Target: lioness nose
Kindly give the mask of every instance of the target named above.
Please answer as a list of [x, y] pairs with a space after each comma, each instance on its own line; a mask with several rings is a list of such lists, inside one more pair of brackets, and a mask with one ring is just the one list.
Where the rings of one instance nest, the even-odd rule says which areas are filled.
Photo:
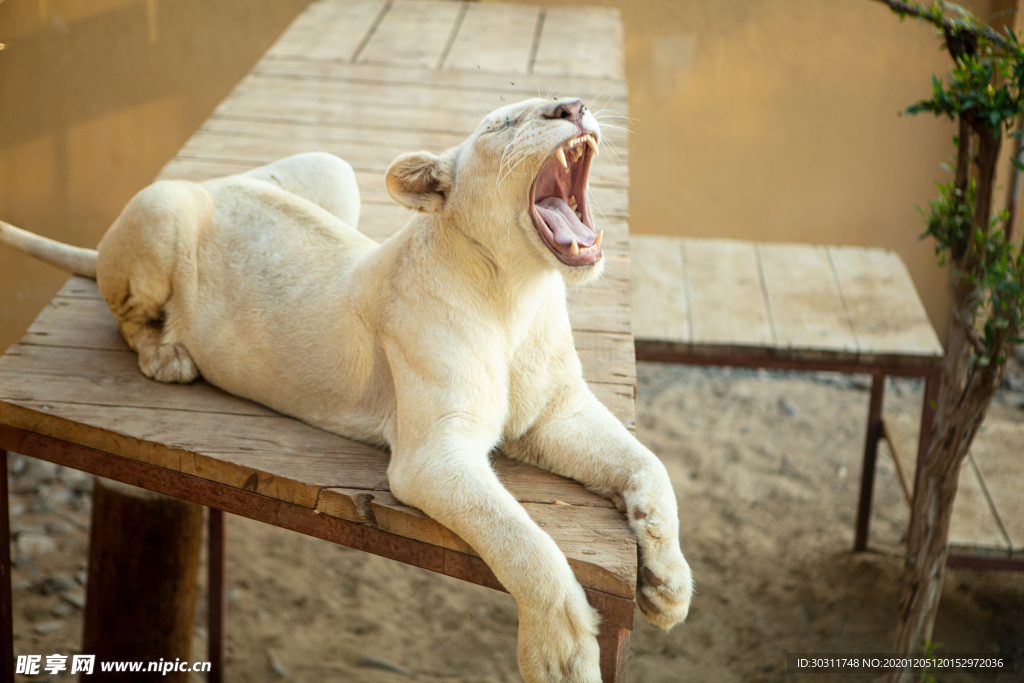
[[550, 119], [566, 119], [573, 123], [579, 124], [581, 120], [581, 114], [583, 107], [583, 103], [578, 99], [551, 103], [543, 114], [544, 117]]

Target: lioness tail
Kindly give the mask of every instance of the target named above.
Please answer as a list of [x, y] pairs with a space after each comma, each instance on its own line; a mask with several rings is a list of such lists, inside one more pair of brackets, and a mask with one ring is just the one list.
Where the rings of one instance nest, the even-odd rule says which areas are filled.
[[96, 279], [97, 250], [76, 247], [58, 242], [26, 231], [0, 221], [0, 241], [48, 263], [78, 275]]

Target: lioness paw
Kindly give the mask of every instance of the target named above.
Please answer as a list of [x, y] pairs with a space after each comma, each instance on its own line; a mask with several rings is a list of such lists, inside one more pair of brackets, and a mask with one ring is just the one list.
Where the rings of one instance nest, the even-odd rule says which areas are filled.
[[152, 346], [140, 350], [139, 357], [139, 366], [143, 374], [157, 381], [167, 383], [190, 383], [198, 377], [199, 371], [187, 349], [180, 343], [166, 343]]
[[637, 579], [636, 602], [647, 621], [666, 630], [685, 620], [688, 613], [693, 591], [692, 571], [680, 552], [675, 552], [676, 557], [654, 558], [648, 562], [642, 555], [638, 566]]
[[599, 646], [597, 640], [599, 617], [596, 611], [588, 605], [584, 597], [565, 601], [561, 607], [532, 614], [521, 608], [518, 644], [518, 659], [520, 671], [526, 683], [601, 683]]

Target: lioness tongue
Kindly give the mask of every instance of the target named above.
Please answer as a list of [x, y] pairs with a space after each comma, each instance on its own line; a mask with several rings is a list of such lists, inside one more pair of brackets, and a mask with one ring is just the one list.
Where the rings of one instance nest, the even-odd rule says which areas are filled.
[[536, 209], [552, 233], [555, 243], [568, 246], [574, 240], [582, 247], [587, 247], [592, 245], [596, 239], [596, 235], [593, 230], [581, 222], [575, 213], [565, 201], [557, 197], [548, 197], [536, 203]]

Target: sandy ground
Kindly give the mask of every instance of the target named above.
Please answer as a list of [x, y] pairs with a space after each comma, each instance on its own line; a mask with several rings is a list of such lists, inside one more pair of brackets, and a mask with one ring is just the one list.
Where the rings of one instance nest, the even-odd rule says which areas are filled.
[[[680, 497], [684, 550], [694, 569], [698, 588], [689, 620], [667, 635], [638, 618], [631, 642], [630, 681], [648, 683], [684, 681], [732, 682], [787, 681], [786, 652], [887, 652], [893, 633], [902, 559], [900, 542], [909, 517], [890, 456], [880, 453], [870, 552], [851, 553], [868, 390], [867, 377], [804, 375], [640, 364], [637, 409], [638, 437], [665, 461]], [[510, 596], [232, 516], [230, 526], [228, 681], [465, 682], [520, 681], [515, 664], [516, 606]], [[79, 646], [91, 480], [83, 475], [19, 456], [11, 459], [16, 653], [24, 654], [76, 653]], [[992, 676], [939, 676], [942, 681], [1024, 681], [1024, 574], [950, 570], [933, 639], [944, 644], [940, 652], [1002, 653], [1017, 656], [1018, 672]], [[1017, 362], [992, 407], [989, 419], [1024, 425], [1024, 373]], [[886, 413], [916, 415], [921, 403], [921, 383], [904, 379], [889, 385]], [[803, 674], [806, 681], [871, 681], [872, 675]], [[194, 659], [205, 659], [202, 601], [196, 619]], [[44, 675], [22, 678], [26, 681], [65, 680]]]

